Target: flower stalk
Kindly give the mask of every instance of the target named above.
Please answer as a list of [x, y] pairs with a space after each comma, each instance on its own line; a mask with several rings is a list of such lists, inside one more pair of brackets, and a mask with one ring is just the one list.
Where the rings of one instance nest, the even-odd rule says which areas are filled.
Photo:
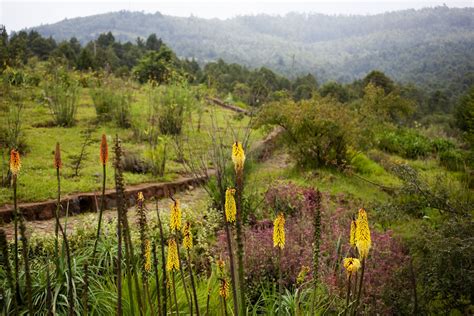
[[103, 175], [102, 180], [102, 192], [101, 203], [99, 212], [99, 216], [97, 229], [96, 238], [93, 251], [93, 255], [92, 257], [94, 262], [98, 243], [100, 238], [101, 230], [101, 226], [103, 214], [105, 207], [105, 199], [106, 177], [106, 170], [108, 159], [108, 148], [106, 136], [104, 133], [102, 137], [100, 149], [100, 162], [102, 166], [102, 171]]

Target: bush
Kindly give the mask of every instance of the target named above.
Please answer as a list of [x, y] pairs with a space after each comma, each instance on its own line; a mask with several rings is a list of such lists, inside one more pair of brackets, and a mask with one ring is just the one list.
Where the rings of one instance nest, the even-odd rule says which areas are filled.
[[64, 127], [69, 127], [75, 125], [75, 118], [77, 111], [79, 95], [79, 84], [65, 71], [60, 71], [55, 74], [53, 79], [46, 82], [43, 89], [44, 99], [49, 107], [56, 125]]
[[284, 140], [291, 154], [300, 165], [310, 167], [333, 166], [344, 166], [347, 161], [347, 150], [349, 146], [354, 146], [360, 144], [354, 140], [361, 135], [358, 130], [355, 115], [345, 107], [330, 99], [324, 98], [315, 98], [298, 102], [291, 100], [267, 103], [262, 109], [256, 121], [256, 126], [267, 125], [274, 125], [283, 127]]
[[163, 86], [156, 88], [152, 88], [150, 96], [150, 104], [152, 120], [154, 122], [156, 117], [160, 133], [166, 135], [177, 135], [181, 134], [184, 116], [185, 112], [190, 111], [195, 102], [195, 97], [189, 90], [187, 86], [178, 84], [174, 84], [167, 86]]
[[463, 153], [459, 150], [454, 149], [451, 149], [443, 151], [439, 154], [439, 158], [440, 164], [450, 171], [460, 171], [464, 170], [464, 157]]
[[449, 140], [442, 138], [437, 138], [431, 141], [431, 143], [433, 152], [437, 153], [441, 153], [446, 151], [455, 149], [455, 144]]
[[120, 127], [126, 128], [130, 127], [131, 117], [130, 106], [131, 108], [131, 94], [127, 91], [121, 91], [117, 89], [108, 88], [104, 87], [105, 88], [98, 88], [91, 90], [91, 95], [96, 111], [97, 116], [100, 121], [107, 122], [113, 118]]
[[397, 154], [405, 158], [411, 159], [415, 159], [428, 156], [432, 150], [432, 146], [429, 139], [409, 129], [399, 129], [399, 130], [382, 133], [379, 138], [379, 148], [390, 153]]

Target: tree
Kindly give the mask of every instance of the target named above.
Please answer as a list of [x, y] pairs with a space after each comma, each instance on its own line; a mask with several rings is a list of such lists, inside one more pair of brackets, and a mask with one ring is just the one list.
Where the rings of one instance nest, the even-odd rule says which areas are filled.
[[144, 56], [133, 70], [134, 73], [137, 79], [140, 83], [144, 83], [150, 80], [153, 80], [159, 83], [162, 83], [166, 81], [171, 71], [174, 66], [174, 61], [175, 57], [173, 52], [168, 48], [164, 44], [157, 53], [157, 51], [151, 51]]
[[457, 125], [464, 133], [466, 140], [470, 143], [471, 147], [474, 147], [474, 86], [472, 86], [470, 90], [462, 97], [457, 107], [455, 115]]
[[157, 39], [157, 37], [155, 33], [153, 33], [147, 38], [145, 46], [147, 50], [150, 50], [159, 51], [163, 43], [161, 39]]
[[80, 70], [85, 70], [94, 69], [94, 61], [93, 57], [91, 53], [87, 48], [83, 48], [81, 51], [77, 61], [77, 68]]
[[370, 83], [377, 87], [383, 88], [386, 95], [394, 90], [394, 84], [392, 80], [382, 72], [377, 70], [372, 70], [364, 79], [364, 87], [368, 85]]

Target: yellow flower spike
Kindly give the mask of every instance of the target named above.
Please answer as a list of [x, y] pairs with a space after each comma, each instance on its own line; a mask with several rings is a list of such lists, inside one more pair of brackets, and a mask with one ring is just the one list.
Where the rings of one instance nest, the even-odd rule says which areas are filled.
[[108, 160], [108, 147], [107, 143], [106, 136], [104, 133], [102, 136], [100, 148], [100, 163], [101, 161], [102, 165], [106, 165]]
[[234, 164], [235, 171], [238, 172], [242, 171], [244, 166], [245, 160], [245, 155], [244, 150], [241, 143], [237, 141], [233, 144], [232, 151], [232, 160]]
[[354, 218], [351, 222], [350, 229], [350, 243], [351, 247], [355, 248], [356, 246], [356, 230], [357, 224], [356, 226], [356, 221]]
[[235, 222], [236, 218], [236, 204], [235, 200], [234, 195], [236, 191], [232, 188], [228, 188], [226, 191], [225, 204], [225, 213], [227, 222]]
[[18, 175], [19, 172], [21, 168], [21, 164], [20, 153], [17, 151], [13, 149], [11, 150], [10, 161], [10, 169], [11, 173], [15, 176]]
[[344, 258], [343, 263], [343, 265], [346, 271], [348, 277], [356, 273], [361, 266], [360, 260], [356, 258]]
[[140, 191], [137, 195], [137, 202], [143, 203], [145, 199], [144, 200], [144, 196], [142, 192]]
[[62, 167], [62, 165], [61, 154], [59, 141], [56, 145], [55, 153], [54, 158], [54, 167], [57, 169], [61, 169]]
[[367, 257], [371, 246], [371, 241], [370, 230], [366, 211], [364, 209], [360, 209], [356, 223], [356, 235], [355, 233], [356, 241], [356, 245], [359, 252], [359, 256], [361, 260]]
[[181, 212], [179, 200], [176, 199], [172, 205], [171, 203], [171, 210], [170, 225], [171, 231], [176, 231], [180, 230], [181, 226]]
[[193, 245], [193, 239], [191, 231], [191, 226], [190, 222], [186, 222], [186, 223], [183, 227], [183, 247], [186, 249], [192, 249]]
[[145, 271], [150, 272], [151, 270], [151, 244], [150, 240], [147, 239], [145, 242], [145, 254], [144, 267]]
[[226, 278], [224, 278], [220, 279], [219, 295], [224, 299], [227, 299], [229, 295], [229, 284]]
[[175, 240], [171, 238], [168, 242], [168, 253], [166, 267], [167, 271], [178, 271], [180, 266], [179, 262], [177, 245]]
[[281, 249], [283, 249], [285, 245], [285, 228], [284, 230], [285, 220], [284, 215], [281, 211], [274, 221], [274, 225], [273, 238], [274, 247], [278, 247]]

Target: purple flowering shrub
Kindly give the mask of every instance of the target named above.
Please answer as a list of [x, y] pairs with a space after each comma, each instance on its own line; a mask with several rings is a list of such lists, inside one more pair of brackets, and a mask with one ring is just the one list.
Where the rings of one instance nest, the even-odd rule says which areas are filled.
[[[261, 220], [245, 230], [245, 269], [247, 283], [250, 289], [250, 294], [258, 295], [261, 286], [268, 282], [276, 282], [278, 275], [278, 249], [273, 247], [273, 220], [277, 212], [284, 211], [286, 219], [285, 227], [286, 241], [282, 254], [283, 281], [287, 288], [292, 288], [296, 282], [296, 278], [302, 266], [309, 266], [312, 270], [313, 242], [314, 229], [313, 224], [314, 204], [311, 197], [315, 196], [316, 190], [301, 187], [291, 183], [280, 183], [268, 189], [265, 199], [269, 220]], [[357, 209], [350, 209], [346, 207], [328, 207], [329, 196], [323, 193], [321, 216], [321, 240], [319, 278], [332, 294], [345, 298], [346, 278], [345, 272], [342, 267], [342, 259], [351, 253], [348, 239], [352, 215], [357, 213]], [[384, 301], [385, 288], [391, 284], [396, 272], [408, 263], [408, 256], [401, 245], [400, 241], [394, 238], [391, 231], [381, 232], [371, 228], [372, 246], [365, 271], [363, 300], [368, 311], [374, 308], [379, 312], [390, 313], [389, 303]], [[217, 252], [226, 255], [225, 234], [221, 231], [218, 236]], [[306, 277], [311, 278], [310, 274]]]

